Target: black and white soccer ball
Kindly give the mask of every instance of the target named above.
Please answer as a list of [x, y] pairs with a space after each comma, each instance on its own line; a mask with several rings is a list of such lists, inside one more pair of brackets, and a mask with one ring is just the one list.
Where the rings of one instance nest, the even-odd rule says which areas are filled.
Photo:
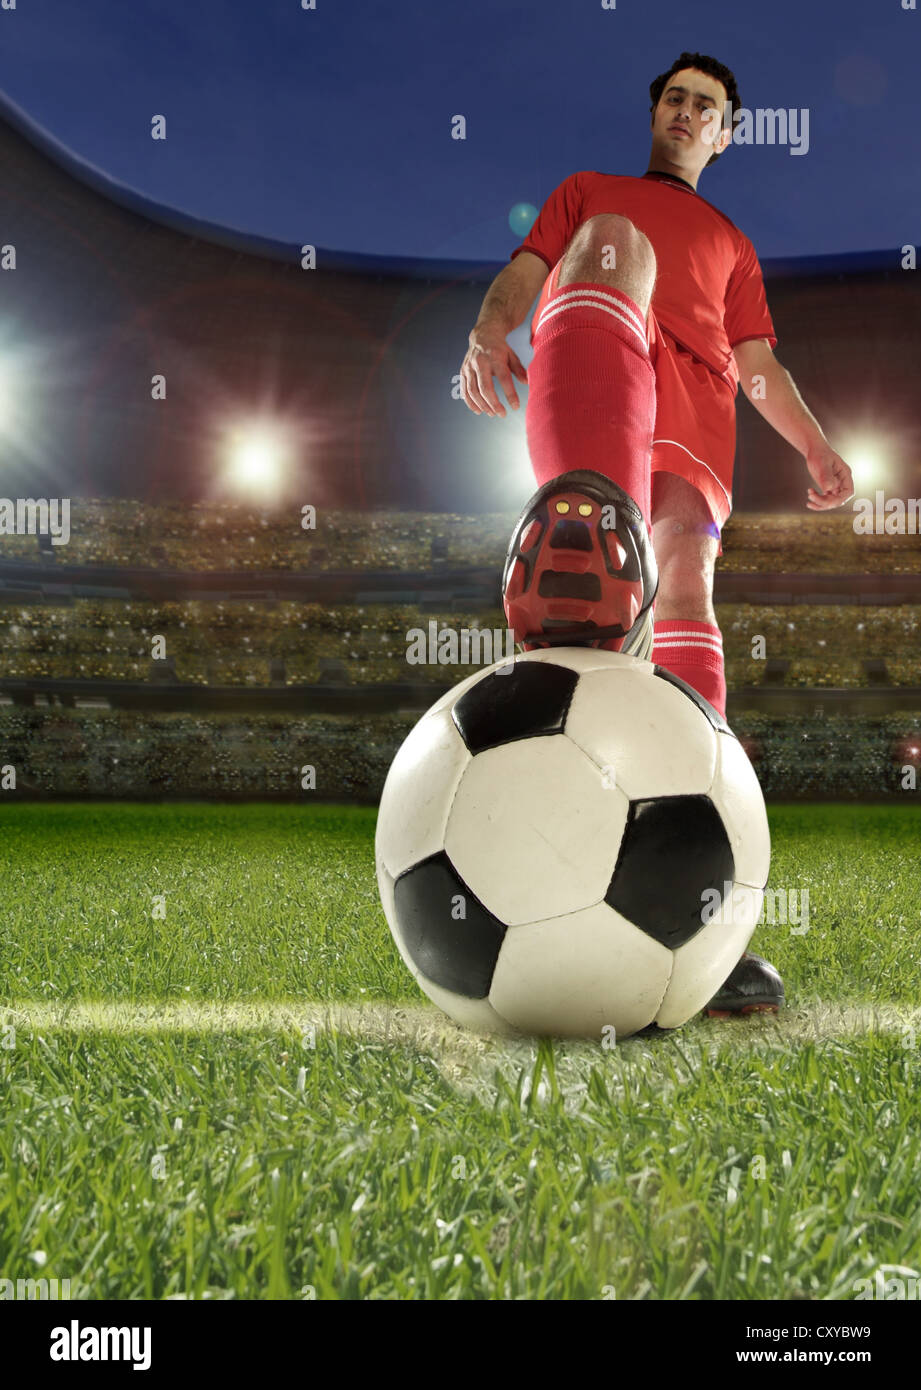
[[707, 1004], [742, 956], [758, 920], [769, 867], [770, 841], [764, 802], [755, 773], [740, 743], [710, 704], [665, 669], [629, 656], [588, 649], [539, 650], [481, 670], [438, 700], [410, 732], [389, 769], [379, 809], [375, 847], [379, 888], [386, 917], [403, 959], [424, 993], [457, 1022], [481, 1032], [620, 1039], [654, 1023], [665, 1029], [679, 1026]]

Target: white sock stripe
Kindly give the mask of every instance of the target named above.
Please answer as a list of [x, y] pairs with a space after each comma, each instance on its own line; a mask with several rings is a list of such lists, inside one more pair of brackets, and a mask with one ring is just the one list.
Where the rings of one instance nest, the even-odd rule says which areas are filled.
[[615, 306], [628, 315], [637, 327], [645, 334], [646, 330], [646, 322], [625, 295], [621, 297], [616, 291], [582, 287], [577, 289], [564, 289], [556, 290], [549, 299], [545, 309], [569, 299], [589, 297], [601, 299]]
[[543, 313], [566, 302], [591, 300], [605, 303], [614, 307], [627, 316], [638, 330], [646, 335], [646, 321], [623, 299], [614, 294], [595, 289], [582, 288], [584, 289], [556, 291], [547, 301]]
[[645, 336], [646, 325], [644, 320], [632, 311], [627, 304], [613, 296], [606, 295], [599, 291], [579, 290], [556, 295], [547, 301], [540, 317], [555, 309], [574, 303], [590, 303], [602, 307], [610, 307], [623, 314]]
[[618, 310], [610, 306], [588, 298], [582, 299], [577, 298], [564, 304], [549, 307], [542, 312], [535, 330], [535, 337], [546, 321], [560, 313], [581, 307], [591, 307], [610, 314], [630, 328], [648, 350], [647, 340], [645, 334], [639, 331], [632, 320]]
[[657, 640], [663, 640], [683, 638], [687, 638], [709, 640], [721, 643], [722, 639], [720, 633], [707, 632], [691, 629], [673, 629], [672, 631], [657, 633]]
[[675, 648], [694, 647], [702, 647], [721, 654], [723, 649], [721, 643], [710, 642], [705, 639], [693, 640], [683, 640], [679, 642], [670, 642], [668, 639], [654, 638], [654, 646], [656, 650], [667, 647]]

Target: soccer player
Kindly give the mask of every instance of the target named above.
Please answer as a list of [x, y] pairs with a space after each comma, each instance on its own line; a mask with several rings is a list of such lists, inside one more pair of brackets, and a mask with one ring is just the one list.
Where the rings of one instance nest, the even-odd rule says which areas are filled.
[[[651, 658], [694, 688], [724, 715], [726, 694], [721, 637], [711, 602], [721, 528], [729, 515], [735, 442], [735, 401], [738, 385], [777, 432], [802, 454], [811, 480], [805, 504], [814, 511], [839, 506], [854, 494], [850, 468], [831, 446], [773, 351], [776, 341], [754, 246], [727, 217], [696, 193], [700, 174], [729, 148], [740, 95], [732, 71], [710, 56], [685, 52], [650, 86], [652, 144], [648, 170], [641, 178], [579, 171], [551, 192], [528, 236], [487, 291], [461, 369], [462, 397], [476, 414], [505, 416], [493, 379], [497, 378], [512, 409], [520, 407], [513, 378], [529, 383], [526, 419], [527, 446], [539, 486], [513, 532], [503, 576], [504, 607], [509, 624], [524, 650], [555, 645], [594, 645]], [[783, 1002], [783, 984], [772, 965], [747, 952], [708, 1008], [711, 1014], [773, 1010]], [[528, 373], [506, 340], [540, 294], [530, 333], [534, 354]]]

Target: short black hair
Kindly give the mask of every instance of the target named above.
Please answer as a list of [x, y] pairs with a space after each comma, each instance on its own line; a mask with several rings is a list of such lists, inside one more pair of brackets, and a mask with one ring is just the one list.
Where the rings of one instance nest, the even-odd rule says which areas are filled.
[[[729, 68], [712, 57], [698, 53], [683, 52], [667, 71], [654, 79], [650, 85], [651, 113], [655, 109], [670, 79], [677, 72], [691, 67], [710, 76], [721, 82], [726, 90], [731, 109], [731, 125], [735, 124], [741, 104], [735, 76]], [[715, 151], [708, 161], [708, 166], [720, 157]], [[721, 111], [721, 120], [725, 117]]]

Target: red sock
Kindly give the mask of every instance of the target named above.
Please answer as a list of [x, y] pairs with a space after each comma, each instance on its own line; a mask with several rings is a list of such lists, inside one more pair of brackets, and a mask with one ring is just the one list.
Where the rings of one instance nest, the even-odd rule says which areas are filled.
[[652, 660], [683, 680], [712, 704], [725, 719], [726, 708], [726, 688], [721, 634], [718, 626], [696, 620], [657, 620], [655, 624]]
[[539, 486], [573, 469], [593, 469], [611, 478], [634, 499], [648, 522], [650, 513], [650, 463], [656, 410], [654, 369], [649, 357], [645, 319], [633, 301], [620, 291], [602, 284], [578, 282], [557, 287], [549, 297], [533, 333], [534, 356], [528, 369], [527, 438], [531, 461]]

